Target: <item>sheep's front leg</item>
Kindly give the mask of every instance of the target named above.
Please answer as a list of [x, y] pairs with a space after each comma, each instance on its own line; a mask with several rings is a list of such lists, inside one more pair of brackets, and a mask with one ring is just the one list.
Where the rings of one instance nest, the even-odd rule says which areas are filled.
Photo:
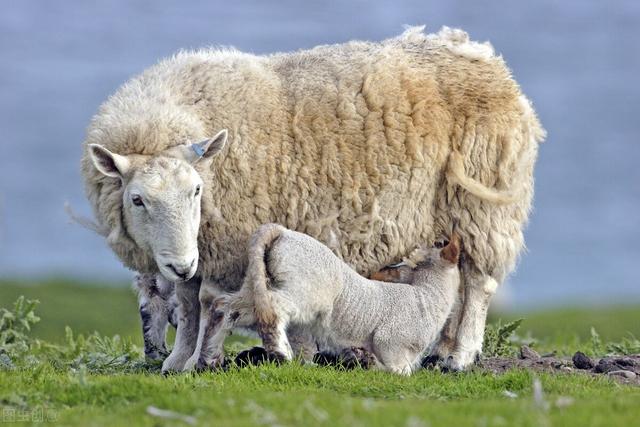
[[178, 283], [175, 288], [178, 305], [177, 310], [177, 326], [176, 337], [174, 347], [171, 353], [164, 362], [162, 368], [162, 373], [182, 371], [186, 362], [194, 352], [197, 343], [199, 319], [200, 315], [200, 305], [198, 297], [200, 286], [200, 279], [192, 279], [184, 283]]
[[424, 367], [434, 366], [439, 362], [444, 361], [453, 353], [456, 341], [457, 332], [460, 324], [464, 302], [464, 286], [461, 285], [458, 293], [458, 298], [452, 309], [450, 314], [443, 328], [440, 332], [438, 339], [431, 348], [429, 354], [423, 362]]
[[138, 298], [139, 312], [141, 320], [143, 333], [145, 358], [152, 360], [160, 360], [164, 358], [168, 355], [165, 338], [169, 322], [169, 308], [167, 302], [163, 297], [156, 281], [156, 276], [153, 274], [138, 274], [134, 277], [133, 284], [138, 294]]
[[133, 285], [138, 294], [139, 313], [141, 319], [144, 342], [145, 357], [150, 360], [161, 360], [168, 356], [166, 345], [166, 333], [169, 325], [176, 326], [176, 317], [175, 309], [177, 304], [174, 284], [168, 281], [158, 274], [135, 274]]
[[445, 360], [445, 366], [454, 371], [464, 370], [476, 361], [481, 354], [487, 313], [491, 298], [497, 290], [498, 283], [491, 277], [471, 268], [464, 268], [464, 302], [462, 307], [453, 350]]

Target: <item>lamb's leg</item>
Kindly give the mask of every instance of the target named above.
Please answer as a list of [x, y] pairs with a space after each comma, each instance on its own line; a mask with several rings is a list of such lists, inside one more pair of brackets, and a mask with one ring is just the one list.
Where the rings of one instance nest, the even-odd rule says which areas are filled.
[[402, 375], [408, 376], [412, 374], [415, 369], [419, 366], [419, 361], [420, 353], [413, 350], [402, 345], [395, 340], [389, 339], [389, 335], [383, 332], [379, 333], [377, 331], [373, 338], [373, 350], [377, 363], [373, 366], [377, 369], [380, 369]]
[[210, 359], [211, 355], [203, 354], [203, 344], [209, 337], [211, 331], [222, 318], [222, 311], [216, 309], [216, 302], [220, 296], [220, 288], [213, 282], [205, 281], [202, 282], [198, 296], [200, 309], [199, 326], [195, 348], [183, 367], [183, 371], [188, 371], [193, 369], [198, 365], [198, 361]]
[[200, 285], [200, 279], [192, 279], [187, 282], [176, 284], [176, 298], [178, 302], [178, 313], [176, 337], [174, 347], [171, 353], [164, 362], [162, 368], [163, 373], [174, 371], [181, 371], [189, 358], [194, 352], [197, 343], [198, 329], [200, 313], [200, 306], [198, 296]]
[[176, 294], [175, 295], [175, 288], [174, 290], [167, 300], [168, 312], [168, 321], [172, 327], [177, 328], [178, 323], [179, 305]]
[[494, 294], [498, 285], [493, 278], [480, 272], [471, 266], [464, 266], [463, 270], [464, 278], [464, 299], [453, 351], [445, 360], [445, 366], [450, 369], [456, 371], [464, 370], [473, 363], [481, 355], [487, 313], [491, 298]]
[[299, 358], [307, 362], [312, 361], [317, 350], [317, 344], [308, 328], [295, 325], [290, 325], [287, 329], [287, 337], [292, 349], [294, 357]]
[[251, 322], [241, 322], [246, 319], [240, 319], [240, 313], [236, 312], [232, 313], [228, 312], [228, 307], [223, 297], [215, 300], [211, 306], [213, 312], [208, 318], [208, 323], [205, 327], [203, 340], [199, 358], [195, 366], [197, 370], [203, 370], [207, 368], [218, 368], [224, 366], [225, 362], [224, 353], [224, 343], [226, 338], [235, 326], [242, 326], [249, 325]]
[[163, 360], [168, 354], [165, 338], [169, 322], [169, 308], [168, 303], [164, 298], [157, 284], [155, 274], [137, 274], [134, 278], [133, 284], [138, 293], [139, 312], [142, 324], [144, 343], [144, 350], [146, 358], [150, 360]]

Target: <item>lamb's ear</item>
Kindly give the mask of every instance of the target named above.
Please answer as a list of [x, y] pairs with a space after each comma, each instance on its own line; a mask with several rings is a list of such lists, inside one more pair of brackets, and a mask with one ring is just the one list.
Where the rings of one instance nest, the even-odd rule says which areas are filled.
[[186, 159], [193, 164], [201, 159], [211, 158], [221, 152], [227, 142], [228, 134], [228, 130], [223, 129], [213, 137], [197, 143], [193, 144], [189, 147], [193, 154]]
[[119, 178], [123, 178], [130, 168], [130, 161], [124, 156], [113, 153], [99, 144], [89, 144], [89, 154], [96, 168], [103, 174], [110, 177]]
[[454, 231], [451, 236], [449, 243], [441, 250], [440, 255], [441, 258], [457, 266], [459, 258], [461, 247], [461, 243], [459, 235]]

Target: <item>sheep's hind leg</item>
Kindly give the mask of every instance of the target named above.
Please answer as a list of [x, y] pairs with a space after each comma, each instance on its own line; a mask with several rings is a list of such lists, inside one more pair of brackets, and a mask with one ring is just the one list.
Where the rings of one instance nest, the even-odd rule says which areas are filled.
[[293, 352], [287, 338], [286, 331], [287, 321], [281, 317], [278, 317], [275, 321], [269, 324], [258, 323], [258, 332], [263, 342], [264, 348], [267, 354], [267, 359], [274, 362], [278, 363], [285, 360], [292, 360], [293, 356]]
[[453, 351], [444, 361], [445, 368], [455, 371], [464, 370], [476, 361], [482, 350], [484, 331], [488, 309], [490, 301], [498, 286], [497, 282], [491, 277], [481, 273], [474, 268], [464, 268], [464, 288], [465, 296]]
[[188, 282], [177, 284], [175, 290], [178, 303], [178, 313], [176, 337], [174, 347], [171, 353], [163, 363], [162, 368], [162, 373], [182, 371], [186, 362], [194, 352], [197, 342], [200, 311], [200, 306], [198, 296], [200, 285], [200, 279], [191, 279]]

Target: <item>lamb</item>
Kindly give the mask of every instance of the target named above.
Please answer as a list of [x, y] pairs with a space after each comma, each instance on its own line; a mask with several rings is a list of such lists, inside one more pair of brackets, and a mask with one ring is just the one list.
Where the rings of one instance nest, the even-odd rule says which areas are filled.
[[205, 339], [208, 347], [205, 353], [213, 354], [212, 360], [201, 361], [202, 365], [218, 365], [224, 361], [223, 347], [224, 339], [233, 328], [256, 326], [268, 354], [288, 360], [294, 357], [286, 336], [287, 325], [294, 323], [310, 329], [321, 350], [336, 351], [350, 347], [362, 348], [375, 356], [379, 368], [408, 376], [421, 365], [421, 356], [436, 338], [450, 313], [455, 301], [460, 283], [458, 264], [460, 245], [459, 237], [454, 233], [449, 244], [442, 249], [420, 249], [415, 256], [418, 260], [416, 268], [411, 271], [411, 284], [377, 282], [362, 277], [335, 255], [329, 248], [307, 235], [289, 230], [276, 224], [268, 224], [260, 227], [252, 237], [248, 250], [248, 263], [246, 279], [239, 292], [216, 299], [216, 319]]
[[127, 267], [144, 274], [159, 273], [176, 284], [176, 296], [180, 304], [176, 345], [164, 363], [163, 370], [183, 370], [190, 358], [199, 359], [215, 296], [240, 288], [247, 263], [244, 253], [250, 234], [262, 223], [278, 223], [318, 239], [359, 273], [366, 276], [405, 257], [416, 245], [450, 235], [453, 221], [468, 248], [462, 268], [465, 295], [433, 350], [453, 369], [464, 369], [480, 353], [488, 302], [498, 284], [512, 271], [524, 244], [523, 235], [533, 196], [533, 172], [538, 146], [544, 134], [533, 110], [504, 63], [487, 44], [472, 43], [464, 32], [445, 28], [437, 34], [425, 35], [421, 28], [411, 28], [402, 35], [379, 43], [352, 42], [291, 53], [257, 56], [230, 50], [185, 51], [156, 65], [128, 82], [103, 104], [89, 126], [82, 163], [86, 192], [100, 229], [112, 249]]

